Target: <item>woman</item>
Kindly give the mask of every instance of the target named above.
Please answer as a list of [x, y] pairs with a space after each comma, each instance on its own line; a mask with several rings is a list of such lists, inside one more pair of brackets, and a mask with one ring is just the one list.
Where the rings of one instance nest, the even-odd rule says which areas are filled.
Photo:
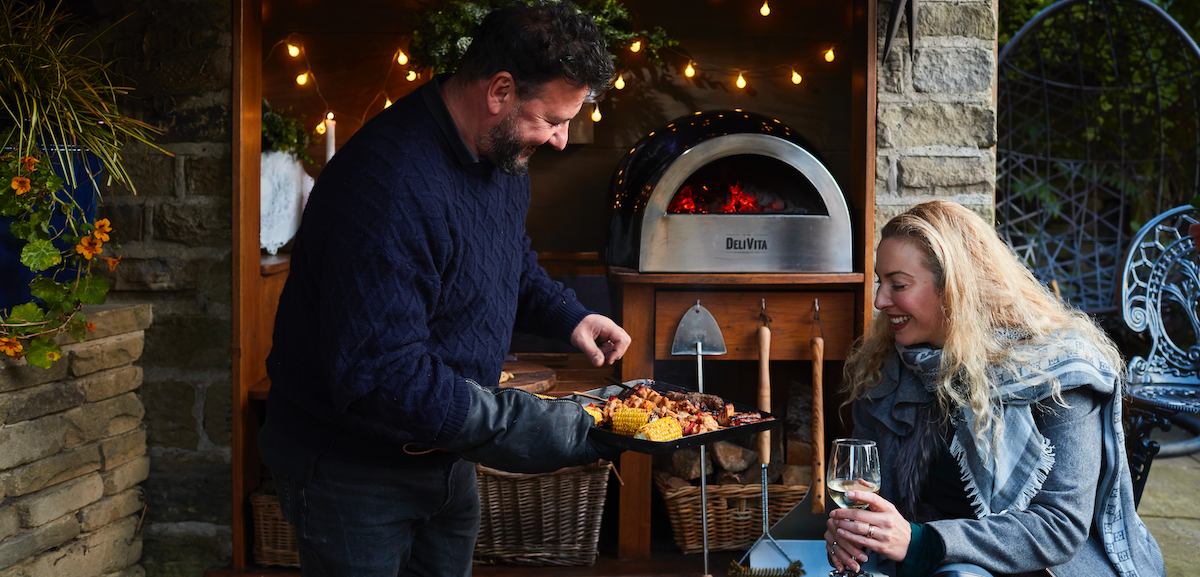
[[879, 494], [847, 494], [870, 509], [839, 509], [830, 513], [825, 538], [830, 561], [836, 568], [856, 570], [874, 552], [880, 570], [892, 576], [957, 575], [1025, 575], [1146, 577], [1164, 574], [1161, 551], [1135, 512], [1120, 420], [1121, 357], [1112, 342], [1082, 313], [1067, 308], [1033, 277], [983, 219], [958, 204], [938, 200], [919, 205], [887, 222], [877, 250], [875, 306], [880, 312], [871, 330], [847, 360], [845, 378], [857, 436], [878, 442], [883, 482]]

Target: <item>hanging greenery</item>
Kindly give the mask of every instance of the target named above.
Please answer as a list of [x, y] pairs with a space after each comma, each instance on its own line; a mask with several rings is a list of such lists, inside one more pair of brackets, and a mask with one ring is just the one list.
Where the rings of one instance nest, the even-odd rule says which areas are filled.
[[[432, 69], [435, 74], [454, 71], [469, 46], [476, 28], [488, 13], [495, 9], [516, 4], [535, 5], [541, 0], [450, 0], [423, 19], [419, 28], [414, 31], [410, 50], [413, 63], [417, 66]], [[581, 11], [592, 16], [605, 40], [618, 68], [630, 68], [633, 59], [643, 59], [657, 65], [662, 65], [661, 49], [679, 44], [660, 27], [638, 30], [633, 28], [628, 11], [620, 0], [579, 0], [575, 3]], [[641, 42], [636, 53], [628, 48], [635, 42]]]

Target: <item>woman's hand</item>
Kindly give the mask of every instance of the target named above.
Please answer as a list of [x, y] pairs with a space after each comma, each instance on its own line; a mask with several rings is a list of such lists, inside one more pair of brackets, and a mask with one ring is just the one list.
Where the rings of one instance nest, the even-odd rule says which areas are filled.
[[848, 508], [835, 510], [830, 513], [825, 534], [827, 549], [834, 567], [840, 570], [847, 568], [856, 571], [860, 570], [860, 564], [866, 560], [865, 551], [874, 551], [889, 559], [899, 562], [904, 560], [911, 538], [911, 528], [908, 521], [899, 514], [893, 504], [876, 494], [856, 491], [847, 493], [847, 498], [868, 505], [869, 509], [865, 510]]

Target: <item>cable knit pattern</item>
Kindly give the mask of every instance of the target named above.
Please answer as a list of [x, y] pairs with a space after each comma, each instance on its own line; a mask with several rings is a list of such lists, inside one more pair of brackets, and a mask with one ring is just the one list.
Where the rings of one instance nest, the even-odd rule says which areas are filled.
[[272, 382], [268, 424], [274, 438], [312, 445], [308, 451], [342, 453], [399, 452], [399, 443], [453, 438], [461, 428], [469, 406], [466, 378], [490, 387], [496, 384], [514, 327], [564, 339], [587, 313], [570, 290], [549, 278], [538, 262], [523, 228], [530, 197], [528, 177], [507, 175], [485, 161], [477, 162], [465, 148], [446, 111], [434, 81], [383, 112], [357, 132], [325, 168], [312, 192], [294, 248], [290, 273], [280, 301], [268, 369]]

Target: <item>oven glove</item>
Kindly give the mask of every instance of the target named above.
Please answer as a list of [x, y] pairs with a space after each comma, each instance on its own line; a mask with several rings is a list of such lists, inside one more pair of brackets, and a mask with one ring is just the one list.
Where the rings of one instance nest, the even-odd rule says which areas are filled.
[[550, 472], [565, 467], [592, 463], [603, 457], [615, 457], [620, 451], [608, 446], [599, 446], [588, 436], [595, 419], [578, 404], [568, 400], [547, 400], [517, 389], [503, 389], [493, 392], [468, 379], [471, 396], [471, 403], [462, 429], [454, 438], [434, 443], [435, 448], [459, 454], [464, 459], [507, 472], [522, 473]]

